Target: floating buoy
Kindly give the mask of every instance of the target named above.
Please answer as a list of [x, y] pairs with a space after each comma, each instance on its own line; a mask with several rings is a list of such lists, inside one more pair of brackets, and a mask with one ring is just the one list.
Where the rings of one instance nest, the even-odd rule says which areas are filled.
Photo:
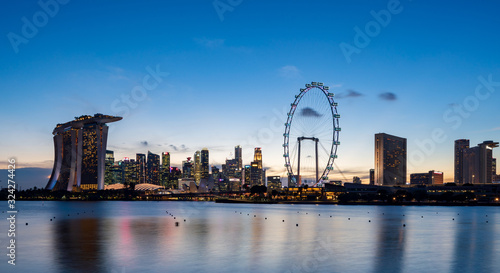
[[423, 216], [420, 217], [423, 218]]
[[264, 219], [267, 220], [267, 217]]
[[295, 225], [298, 226], [298, 224]]
[[404, 227], [407, 225], [403, 224], [403, 228]]
[[350, 220], [350, 218], [347, 219]]
[[28, 225], [28, 223], [25, 224]]
[[49, 220], [52, 221], [52, 219]]
[[175, 226], [179, 226], [179, 222], [175, 222]]
[[186, 219], [184, 219], [184, 222], [186, 222]]
[[371, 220], [367, 221], [370, 222], [371, 222]]
[[285, 222], [285, 220], [282, 220], [282, 222]]

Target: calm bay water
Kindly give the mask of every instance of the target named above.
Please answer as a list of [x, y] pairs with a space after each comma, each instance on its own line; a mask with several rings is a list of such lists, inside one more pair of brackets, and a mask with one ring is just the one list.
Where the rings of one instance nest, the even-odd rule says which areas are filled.
[[114, 272], [118, 273], [141, 272], [500, 272], [500, 207], [443, 207], [359, 206], [240, 204], [218, 204], [206, 202], [16, 202], [18, 209], [16, 235], [16, 266], [7, 265], [7, 202], [0, 225], [2, 252], [1, 272]]

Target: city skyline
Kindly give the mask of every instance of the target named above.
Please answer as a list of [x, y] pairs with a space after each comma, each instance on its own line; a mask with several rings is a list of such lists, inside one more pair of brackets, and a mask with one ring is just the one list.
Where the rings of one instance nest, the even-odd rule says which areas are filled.
[[[54, 155], [50, 130], [58, 123], [83, 114], [105, 113], [125, 117], [111, 127], [107, 145], [117, 160], [150, 150], [156, 154], [170, 152], [172, 165], [181, 166], [181, 162], [203, 148], [210, 150], [210, 165], [223, 165], [226, 158], [234, 158], [233, 147], [241, 144], [244, 165], [252, 161], [254, 147], [261, 147], [265, 154], [263, 162], [269, 168], [267, 176], [283, 176], [282, 135], [289, 106], [304, 84], [316, 80], [324, 82], [336, 94], [342, 130], [336, 163], [349, 179], [357, 175], [367, 184], [369, 170], [374, 168], [373, 135], [381, 132], [407, 138], [408, 164], [407, 175], [437, 170], [444, 172], [444, 182], [454, 179], [454, 140], [469, 139], [472, 147], [486, 140], [498, 141], [500, 126], [496, 116], [500, 77], [498, 41], [492, 34], [500, 19], [495, 16], [499, 3], [453, 3], [453, 10], [448, 4], [400, 1], [396, 9], [388, 9], [388, 1], [340, 3], [320, 2], [315, 3], [293, 2], [287, 4], [245, 1], [222, 14], [210, 2], [180, 3], [119, 4], [115, 2], [85, 4], [76, 2], [61, 3], [45, 24], [34, 25], [36, 33], [14, 47], [9, 33], [22, 36], [26, 20], [33, 24], [34, 14], [45, 9], [36, 2], [8, 3], [9, 11], [0, 20], [5, 28], [0, 50], [3, 61], [0, 70], [3, 80], [0, 84], [6, 103], [0, 110], [4, 117], [1, 124], [7, 129], [0, 142], [3, 157], [17, 157], [18, 169], [37, 168], [37, 177], [21, 178], [31, 170], [19, 171], [20, 182], [28, 184], [34, 179], [43, 188], [52, 170]], [[304, 10], [314, 10], [319, 13], [314, 20], [301, 20]], [[346, 44], [355, 46], [353, 53], [345, 54]], [[492, 157], [499, 158], [500, 152], [495, 148]], [[333, 178], [344, 179], [334, 169]]]

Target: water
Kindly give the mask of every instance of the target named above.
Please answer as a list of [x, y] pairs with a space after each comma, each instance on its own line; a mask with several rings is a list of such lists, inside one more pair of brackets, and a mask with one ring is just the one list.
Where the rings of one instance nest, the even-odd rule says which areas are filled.
[[[436, 207], [293, 205], [257, 204], [217, 204], [210, 202], [115, 202], [17, 202], [18, 214], [16, 233], [16, 266], [7, 265], [7, 219], [0, 222], [0, 241], [3, 251], [0, 272], [108, 272], [117, 273], [140, 272], [428, 272], [500, 272], [500, 207]], [[1, 218], [6, 219], [8, 213], [4, 212]]]

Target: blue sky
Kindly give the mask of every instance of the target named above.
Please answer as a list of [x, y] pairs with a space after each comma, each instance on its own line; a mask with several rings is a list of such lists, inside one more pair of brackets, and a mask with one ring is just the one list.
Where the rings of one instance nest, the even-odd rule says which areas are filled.
[[[323, 1], [79, 1], [73, 0], [49, 6], [49, 13], [36, 1], [9, 1], [1, 11], [0, 67], [2, 100], [0, 109], [2, 133], [0, 140], [1, 162], [16, 156], [19, 168], [26, 167], [42, 168], [35, 178], [17, 182], [44, 186], [52, 165], [53, 156], [52, 130], [57, 123], [63, 123], [83, 114], [125, 114], [123, 120], [110, 125], [108, 148], [114, 150], [118, 159], [148, 152], [171, 152], [174, 166], [204, 147], [210, 149], [210, 164], [220, 164], [232, 156], [234, 145], [243, 145], [244, 164], [252, 160], [253, 147], [262, 147], [264, 165], [270, 168], [269, 174], [283, 175], [282, 136], [286, 112], [300, 88], [310, 81], [323, 81], [338, 96], [341, 131], [337, 164], [349, 179], [354, 175], [364, 177], [373, 166], [373, 142], [375, 133], [383, 132], [408, 138], [409, 173], [440, 170], [445, 172], [445, 181], [453, 180], [453, 140], [467, 137], [473, 145], [486, 140], [499, 140], [500, 125], [498, 110], [500, 76], [499, 4], [493, 1], [470, 2], [460, 1]], [[144, 86], [144, 78], [156, 70], [159, 81], [150, 76], [146, 82], [152, 86], [130, 106], [122, 101]], [[346, 57], [342, 50], [342, 43], [356, 48], [356, 52]], [[356, 29], [360, 29], [367, 38], [360, 43]], [[437, 129], [442, 135], [437, 142], [431, 138]], [[26, 27], [27, 21], [37, 29]], [[334, 178], [343, 178], [335, 173]]]

